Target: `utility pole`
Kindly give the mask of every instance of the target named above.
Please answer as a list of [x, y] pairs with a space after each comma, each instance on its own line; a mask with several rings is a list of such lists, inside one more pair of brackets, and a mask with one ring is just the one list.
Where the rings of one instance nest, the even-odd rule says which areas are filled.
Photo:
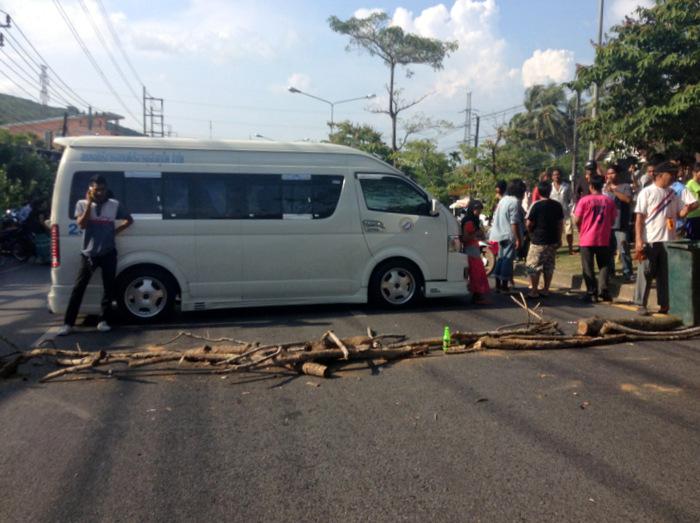
[[143, 136], [147, 136], [146, 110], [146, 97], [147, 95], [145, 86], [142, 86], [142, 103], [143, 115], [142, 119], [143, 125]]
[[467, 91], [466, 106], [465, 110], [464, 137], [463, 141], [466, 145], [471, 142], [471, 121], [472, 103], [471, 99], [472, 95], [472, 91]]
[[576, 99], [573, 123], [572, 150], [572, 157], [570, 179], [573, 188], [573, 186], [578, 184], [577, 162], [578, 148], [578, 119], [580, 110], [581, 94], [579, 90], [576, 90]]
[[46, 65], [40, 65], [41, 72], [39, 77], [40, 85], [40, 98], [42, 106], [47, 106], [49, 101], [49, 90], [48, 92], [49, 84], [49, 78]]
[[209, 120], [209, 138], [210, 140], [213, 139], [213, 125], [211, 120]]
[[164, 102], [163, 98], [158, 98], [150, 96], [147, 92], [145, 86], [143, 88], [143, 115], [144, 135], [154, 137], [164, 137], [165, 133], [164, 118]]
[[[598, 38], [597, 42], [598, 50], [602, 45], [603, 24], [604, 8], [604, 0], [599, 0], [599, 17]], [[598, 84], [594, 82], [593, 87], [593, 102], [591, 116], [592, 120], [596, 120], [597, 115], [599, 95]], [[589, 141], [588, 159], [593, 161], [595, 153], [595, 145], [593, 141]]]
[[479, 134], [480, 120], [480, 116], [476, 114], [475, 134], [474, 143], [474, 147], [478, 149], [479, 143]]

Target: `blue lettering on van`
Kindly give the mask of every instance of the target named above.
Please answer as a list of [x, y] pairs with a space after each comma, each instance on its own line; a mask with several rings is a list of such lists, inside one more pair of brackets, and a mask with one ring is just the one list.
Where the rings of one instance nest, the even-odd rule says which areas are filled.
[[70, 223], [68, 227], [68, 232], [69, 236], [82, 236], [83, 232], [78, 226], [76, 223]]
[[96, 152], [83, 152], [80, 156], [80, 161], [91, 162], [105, 162], [148, 163], [175, 164], [180, 164], [184, 163], [184, 156], [182, 153], [170, 152], [145, 152], [123, 151], [98, 151]]

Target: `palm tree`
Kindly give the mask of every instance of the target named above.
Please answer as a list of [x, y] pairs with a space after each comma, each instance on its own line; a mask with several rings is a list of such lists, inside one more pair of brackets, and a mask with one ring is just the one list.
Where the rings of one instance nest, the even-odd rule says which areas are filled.
[[537, 85], [526, 89], [524, 104], [525, 112], [514, 115], [509, 124], [509, 138], [514, 141], [533, 143], [556, 157], [566, 153], [571, 148], [571, 131], [573, 123], [572, 115], [564, 87], [560, 85]]

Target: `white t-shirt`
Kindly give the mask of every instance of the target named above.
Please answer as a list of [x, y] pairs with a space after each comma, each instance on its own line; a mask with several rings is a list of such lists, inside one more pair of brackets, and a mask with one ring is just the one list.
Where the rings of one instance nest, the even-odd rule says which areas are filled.
[[[650, 243], [671, 241], [676, 240], [675, 223], [678, 218], [678, 214], [683, 207], [696, 201], [690, 192], [685, 189], [680, 197], [670, 187], [663, 189], [653, 184], [646, 187], [639, 193], [634, 213], [645, 215], [645, 226], [643, 232], [643, 241]], [[673, 221], [669, 227], [669, 220]]]

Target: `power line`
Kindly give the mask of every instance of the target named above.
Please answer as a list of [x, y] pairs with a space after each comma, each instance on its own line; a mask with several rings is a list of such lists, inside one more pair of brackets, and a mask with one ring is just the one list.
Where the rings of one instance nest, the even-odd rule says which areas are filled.
[[[21, 90], [28, 95], [30, 99], [38, 102], [38, 97], [32, 94], [23, 86], [18, 83], [11, 77], [2, 69], [0, 69], [0, 73], [2, 73], [13, 85]], [[1, 59], [0, 58], [0, 62], [7, 66], [6, 62]], [[11, 70], [13, 68], [7, 67]]]
[[[0, 48], [4, 54], [22, 73], [22, 74], [19, 73], [13, 68], [5, 62], [0, 59], [6, 66], [10, 70], [16, 75], [32, 86], [34, 88], [39, 87], [40, 91], [42, 87], [38, 85], [32, 78], [32, 73], [27, 72], [25, 68], [15, 61], [10, 54], [1, 47]], [[56, 95], [55, 98], [62, 102], [66, 104], [66, 107], [72, 105], [71, 103], [60, 95]]]
[[[0, 51], [12, 62], [17, 69], [16, 69], [11, 66], [0, 57], [0, 61], [11, 71], [17, 76], [21, 78], [26, 82], [35, 87], [37, 86], [32, 79], [32, 75], [26, 72], [26, 70], [19, 65], [4, 49], [0, 47]], [[17, 71], [18, 68], [20, 72]]]
[[138, 123], [139, 119], [134, 115], [115, 90], [89, 50], [82, 39], [65, 11], [60, 3], [60, 0], [53, 0], [55, 5], [63, 19], [79, 45], [95, 70], [96, 70], [112, 94], [117, 99], [128, 115], [132, 117], [134, 121]]
[[[42, 64], [38, 64], [34, 61], [32, 56], [28, 54], [18, 41], [15, 40], [16, 44], [13, 44], [13, 37], [8, 34], [8, 38], [5, 40], [16, 54], [26, 64], [33, 74], [38, 75], [41, 73], [36, 69], [37, 65], [40, 69]], [[60, 85], [56, 85], [55, 90], [64, 93], [68, 97], [73, 99], [73, 101], [68, 101], [64, 97], [64, 101], [68, 102], [67, 105], [74, 105], [76, 100], [80, 103], [76, 105], [83, 105], [81, 101], [63, 89]]]
[[81, 7], [85, 13], [98, 39], [105, 50], [110, 60], [132, 95], [141, 103], [141, 100], [132, 87], [108, 46], [92, 16], [92, 15], [83, 0], [78, 0]]
[[[75, 99], [81, 102], [77, 105], [82, 105], [87, 108], [91, 105], [91, 104], [81, 97], [73, 90], [68, 85], [56, 72], [48, 63], [31, 42], [14, 19], [13, 20], [13, 28], [17, 29], [20, 34], [29, 46], [39, 58], [48, 68], [53, 74], [55, 79], [59, 81], [59, 83], [75, 97]], [[17, 44], [28, 57], [40, 68], [41, 65], [27, 52], [18, 40], [13, 38], [8, 31], [7, 36], [14, 39]], [[10, 15], [1, 9], [0, 12], [8, 16]]]
[[125, 51], [116, 31], [115, 30], [101, 0], [97, 0], [97, 4], [103, 18], [106, 24], [117, 47], [120, 51], [125, 61], [131, 70], [140, 85], [146, 85], [139, 76]]

